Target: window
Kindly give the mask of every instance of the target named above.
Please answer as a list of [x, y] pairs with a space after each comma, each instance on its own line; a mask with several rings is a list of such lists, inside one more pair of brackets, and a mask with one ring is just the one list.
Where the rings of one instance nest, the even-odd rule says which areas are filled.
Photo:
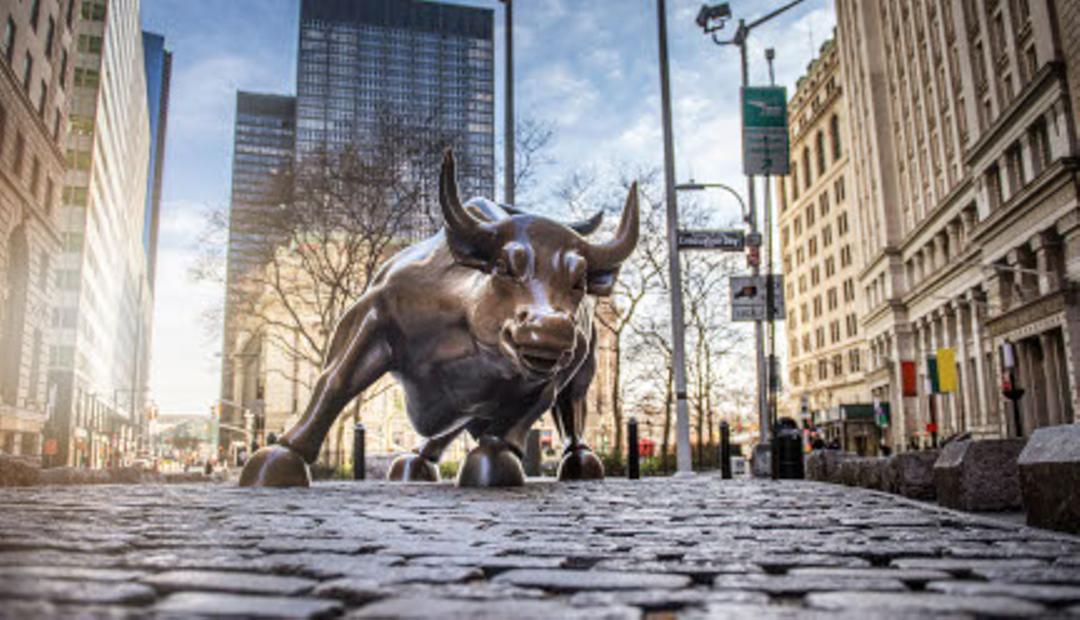
[[71, 29], [73, 26], [74, 10], [75, 4], [77, 0], [69, 0], [65, 19], [68, 29]]
[[55, 20], [51, 15], [48, 19], [45, 41], [45, 50], [44, 50], [46, 58], [51, 59], [55, 32]]
[[805, 212], [806, 225], [808, 228], [814, 225], [815, 219], [815, 207], [812, 202], [806, 207]]
[[29, 93], [33, 66], [33, 58], [30, 52], [26, 51], [24, 58], [24, 62], [22, 78], [23, 87], [26, 92]]
[[826, 166], [826, 152], [824, 131], [819, 130], [816, 135], [816, 144], [815, 142], [817, 165], [817, 173], [820, 177], [825, 174]]
[[45, 108], [47, 100], [48, 86], [44, 78], [40, 83], [40, 87], [38, 95], [37, 108], [38, 114], [43, 117], [44, 117]]
[[812, 181], [811, 166], [811, 159], [809, 147], [804, 147], [802, 161], [803, 159], [804, 179], [804, 188], [809, 189]]
[[35, 155], [32, 159], [30, 181], [30, 190], [32, 196], [37, 197], [39, 189], [41, 166], [39, 158]]
[[808, 254], [810, 258], [814, 258], [817, 254], [818, 249], [818, 245], [816, 236], [812, 236], [808, 241]]
[[793, 161], [790, 165], [791, 169], [790, 176], [791, 174], [792, 201], [797, 200], [799, 195], [798, 170], [798, 163]]
[[833, 114], [830, 120], [830, 140], [832, 147], [833, 162], [839, 160], [842, 154], [842, 148], [840, 134], [839, 120], [837, 115]]
[[14, 44], [17, 28], [13, 18], [9, 16], [6, 23], [3, 38], [0, 42], [5, 59], [9, 65], [14, 61]]
[[821, 236], [822, 240], [822, 247], [829, 247], [832, 242], [832, 230], [831, 225], [825, 225], [822, 230]]
[[1000, 170], [997, 165], [991, 165], [985, 173], [985, 177], [988, 190], [988, 196], [991, 210], [995, 210], [1001, 206], [1004, 199], [1004, 195]]
[[840, 214], [837, 218], [837, 234], [841, 236], [845, 235], [849, 229], [848, 220], [848, 216], [846, 212]]
[[66, 88], [66, 79], [69, 59], [68, 52], [65, 48], [61, 54], [61, 60], [58, 78], [58, 82], [61, 89]]
[[826, 277], [832, 277], [835, 273], [835, 261], [834, 257], [830, 256], [825, 259], [825, 271]]
[[823, 218], [829, 213], [830, 207], [828, 190], [824, 190], [821, 194], [819, 198], [819, 208], [820, 214]]
[[6, 126], [7, 114], [6, 109], [1, 102], [0, 105], [0, 159], [2, 159], [3, 149], [6, 136]]
[[25, 138], [21, 132], [16, 135], [12, 168], [14, 173], [17, 175], [21, 175], [23, 168], [25, 153]]
[[86, 20], [97, 21], [103, 21], [105, 17], [105, 3], [101, 0], [85, 0], [81, 6], [81, 17]]
[[78, 51], [82, 52], [98, 54], [102, 52], [102, 37], [91, 35], [80, 35], [78, 41]]
[[1044, 169], [1050, 165], [1052, 155], [1050, 148], [1047, 125], [1045, 118], [1041, 118], [1034, 123], [1028, 131], [1030, 146], [1032, 152], [1033, 176], [1038, 176]]
[[845, 187], [844, 178], [841, 174], [834, 183], [834, 190], [835, 200], [838, 205], [843, 202], [845, 198]]
[[832, 286], [827, 292], [827, 306], [830, 311], [835, 309], [838, 305], [838, 296], [836, 288]]
[[30, 17], [30, 26], [36, 31], [38, 23], [40, 14], [40, 0], [31, 0]]
[[1016, 142], [1006, 150], [1005, 154], [1010, 186], [1010, 194], [1014, 194], [1026, 184], [1028, 178], [1025, 171], [1023, 161], [1020, 144]]
[[44, 198], [43, 203], [44, 208], [47, 214], [51, 215], [54, 207], [55, 193], [55, 184], [52, 178], [48, 177], [46, 181]]
[[54, 109], [53, 124], [52, 131], [54, 140], [59, 140], [60, 138], [61, 112], [59, 107]]

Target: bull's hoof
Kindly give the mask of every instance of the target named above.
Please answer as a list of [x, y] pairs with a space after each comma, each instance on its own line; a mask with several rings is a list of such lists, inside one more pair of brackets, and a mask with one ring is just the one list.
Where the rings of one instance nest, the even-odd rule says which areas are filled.
[[262, 448], [253, 454], [246, 463], [241, 473], [239, 483], [240, 487], [310, 487], [310, 473], [307, 464], [299, 454], [285, 446], [278, 444]]
[[581, 444], [568, 448], [563, 456], [558, 469], [557, 478], [561, 481], [592, 480], [604, 479], [604, 466], [592, 450]]
[[525, 474], [520, 460], [508, 443], [501, 439], [489, 436], [482, 436], [479, 441], [479, 445], [469, 452], [459, 470], [456, 484], [461, 487], [511, 487], [525, 485]]
[[386, 478], [391, 481], [414, 482], [440, 482], [439, 470], [436, 464], [417, 454], [399, 455], [392, 463]]

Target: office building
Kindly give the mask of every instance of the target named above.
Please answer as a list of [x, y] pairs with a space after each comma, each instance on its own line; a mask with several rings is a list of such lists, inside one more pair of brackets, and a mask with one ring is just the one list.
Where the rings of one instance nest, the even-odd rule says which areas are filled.
[[150, 154], [144, 215], [143, 245], [148, 261], [148, 280], [152, 291], [155, 285], [158, 235], [160, 222], [161, 196], [164, 167], [169, 95], [171, 79], [172, 53], [165, 48], [165, 38], [160, 34], [142, 32], [150, 136]]
[[[838, 38], [852, 141], [852, 182], [847, 193], [858, 211], [859, 293], [864, 304], [860, 326], [868, 346], [867, 385], [873, 396], [891, 404], [890, 442], [897, 448], [917, 447], [961, 431], [984, 437], [1027, 435], [1037, 426], [1075, 422], [1080, 405], [1080, 312], [1075, 287], [1080, 275], [1080, 221], [1076, 177], [1076, 130], [1066, 74], [1076, 70], [1076, 54], [1065, 55], [1061, 42], [1071, 36], [1056, 15], [1062, 4], [1048, 0], [923, 2], [837, 0]], [[1020, 400], [1019, 426], [1001, 390], [1001, 378], [1009, 374], [1026, 392]], [[948, 377], [948, 390], [934, 378]]]
[[147, 183], [151, 145], [143, 48], [137, 0], [83, 0], [77, 22], [67, 154], [68, 165], [59, 220], [64, 249], [56, 266], [57, 293], [54, 298], [54, 338], [50, 356], [50, 389], [56, 389], [55, 406], [47, 428], [48, 439], [55, 441], [55, 454], [49, 455], [48, 464], [97, 467], [118, 466], [133, 457], [145, 440], [146, 340], [150, 325], [151, 294], [144, 240]]
[[55, 310], [53, 270], [62, 243], [58, 226], [59, 197], [64, 176], [68, 102], [71, 98], [76, 0], [0, 0], [0, 453], [37, 457], [42, 454], [42, 434], [50, 403], [47, 381], [49, 347], [53, 339], [49, 318]]
[[[781, 261], [785, 284], [786, 330], [789, 360], [788, 367], [790, 391], [800, 410], [787, 413], [803, 416], [806, 424], [821, 428], [855, 410], [849, 406], [870, 403], [870, 396], [863, 384], [863, 350], [856, 291], [860, 263], [856, 260], [857, 238], [854, 227], [855, 208], [847, 196], [851, 173], [846, 100], [841, 82], [840, 59], [835, 41], [829, 40], [821, 47], [819, 56], [810, 63], [806, 75], [799, 79], [788, 108], [792, 159], [790, 175], [777, 180]], [[878, 438], [860, 435], [849, 442], [851, 451], [874, 453]]]

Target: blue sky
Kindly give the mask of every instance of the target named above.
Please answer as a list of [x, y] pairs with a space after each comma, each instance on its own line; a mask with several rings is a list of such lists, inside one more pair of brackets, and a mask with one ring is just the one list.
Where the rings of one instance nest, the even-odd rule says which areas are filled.
[[[236, 90], [294, 93], [298, 18], [298, 0], [142, 0], [143, 29], [163, 34], [173, 59], [158, 267], [160, 283], [156, 302], [151, 387], [155, 401], [165, 413], [206, 413], [219, 394], [220, 336], [208, 333], [201, 315], [224, 297], [220, 287], [192, 281], [189, 274], [206, 211], [228, 206]], [[519, 0], [515, 5], [516, 106], [519, 119], [526, 116], [552, 123], [556, 136], [549, 153], [555, 164], [542, 169], [537, 181], [541, 189], [576, 168], [599, 166], [614, 161], [660, 167], [663, 159], [660, 113], [655, 0]], [[738, 98], [739, 64], [737, 48], [714, 45], [693, 22], [703, 0], [668, 0], [668, 22], [674, 115], [677, 176], [746, 187], [740, 169]], [[790, 91], [821, 43], [832, 35], [835, 19], [831, 0], [809, 0], [752, 33], [750, 49], [751, 83], [768, 83], [764, 48], [776, 48], [776, 81]], [[496, 8], [496, 109], [502, 112], [502, 14], [498, 0], [462, 0], [458, 3]], [[752, 19], [782, 4], [779, 0], [731, 1], [734, 15]], [[735, 209], [717, 196], [717, 209]], [[496, 128], [502, 128], [501, 114], [497, 113]]]

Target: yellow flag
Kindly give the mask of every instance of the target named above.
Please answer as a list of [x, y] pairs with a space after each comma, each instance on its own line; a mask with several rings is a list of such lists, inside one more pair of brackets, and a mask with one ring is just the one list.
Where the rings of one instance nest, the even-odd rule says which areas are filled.
[[949, 348], [941, 348], [937, 350], [937, 365], [939, 389], [940, 393], [950, 393], [957, 391], [957, 377], [955, 355], [953, 349]]

